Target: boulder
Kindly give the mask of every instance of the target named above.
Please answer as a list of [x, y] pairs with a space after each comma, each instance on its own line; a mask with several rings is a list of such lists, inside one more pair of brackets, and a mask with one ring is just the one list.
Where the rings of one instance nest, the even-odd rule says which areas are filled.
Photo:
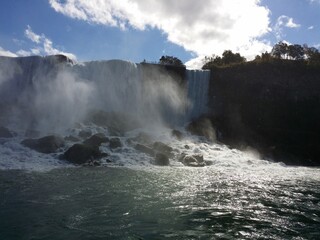
[[67, 150], [64, 154], [64, 159], [65, 159], [70, 162], [76, 164], [83, 164], [91, 162], [94, 162], [94, 160], [99, 159], [107, 155], [106, 153], [102, 153], [98, 148], [89, 146], [84, 144], [75, 144]]
[[206, 164], [203, 158], [203, 155], [197, 154], [194, 155], [190, 155], [182, 154], [179, 159], [185, 166], [198, 167], [202, 167], [206, 165]]
[[169, 164], [169, 160], [168, 156], [162, 153], [156, 153], [154, 161], [155, 165], [162, 166], [168, 166]]
[[172, 130], [171, 135], [177, 139], [180, 140], [184, 137], [183, 136], [182, 132], [181, 132], [178, 130], [174, 130], [176, 129]]
[[57, 150], [65, 145], [65, 143], [64, 139], [58, 136], [52, 135], [51, 136], [47, 136], [42, 138], [36, 139], [26, 139], [21, 142], [21, 144], [34, 150], [43, 153], [53, 153], [57, 151]]
[[112, 150], [113, 149], [117, 148], [122, 147], [122, 144], [120, 139], [118, 138], [111, 138], [109, 141], [109, 146]]
[[154, 156], [155, 155], [155, 151], [151, 148], [145, 145], [141, 144], [136, 144], [134, 148], [139, 151], [151, 156]]
[[10, 130], [4, 127], [1, 127], [0, 125], [0, 138], [10, 138], [14, 137], [14, 135], [11, 131], [10, 133]]
[[168, 157], [172, 157], [173, 155], [173, 148], [169, 146], [168, 145], [161, 142], [155, 142], [153, 145], [153, 149], [154, 151], [162, 153], [168, 156]]
[[104, 134], [99, 133], [97, 134], [96, 134], [87, 139], [83, 142], [83, 144], [93, 147], [99, 147], [102, 143], [106, 143], [110, 141], [109, 140]]

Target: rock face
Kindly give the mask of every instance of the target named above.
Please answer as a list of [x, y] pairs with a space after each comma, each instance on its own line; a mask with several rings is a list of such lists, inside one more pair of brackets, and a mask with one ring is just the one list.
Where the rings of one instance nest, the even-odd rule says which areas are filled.
[[10, 138], [14, 137], [14, 134], [11, 133], [8, 128], [2, 127], [0, 125], [0, 138]]
[[75, 144], [67, 150], [64, 154], [64, 158], [68, 161], [75, 164], [84, 164], [100, 158], [106, 156], [106, 154], [104, 154], [97, 148], [82, 144]]
[[96, 134], [85, 140], [83, 143], [85, 145], [93, 147], [99, 147], [102, 143], [106, 143], [109, 142], [109, 139], [102, 134], [98, 133], [99, 134]]
[[208, 140], [212, 142], [216, 140], [216, 136], [215, 131], [210, 120], [207, 118], [204, 117], [197, 119], [188, 124], [188, 125], [186, 128], [191, 134], [204, 137]]
[[26, 139], [21, 142], [21, 144], [34, 150], [43, 153], [52, 153], [56, 152], [59, 148], [63, 147], [65, 143], [64, 139], [58, 136], [50, 135], [52, 136], [47, 136], [42, 138], [36, 139]]
[[155, 158], [155, 165], [164, 166], [168, 166], [169, 164], [169, 160], [168, 156], [162, 153], [156, 153]]

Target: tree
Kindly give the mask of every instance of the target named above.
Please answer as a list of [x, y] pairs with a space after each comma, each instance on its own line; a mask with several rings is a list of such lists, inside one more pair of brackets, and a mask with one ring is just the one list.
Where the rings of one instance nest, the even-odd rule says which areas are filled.
[[159, 64], [168, 65], [180, 66], [184, 66], [184, 65], [181, 60], [176, 57], [170, 56], [162, 56], [159, 60]]
[[224, 65], [228, 65], [232, 64], [241, 63], [246, 61], [247, 60], [238, 53], [236, 53], [234, 54], [231, 50], [227, 50], [223, 52], [222, 56], [222, 60]]
[[275, 44], [271, 52], [271, 55], [274, 57], [279, 59], [284, 58], [288, 58], [288, 47], [287, 43], [283, 42], [278, 42], [280, 43]]
[[297, 60], [303, 60], [304, 58], [304, 50], [302, 46], [298, 44], [293, 44], [295, 45], [288, 45], [287, 52], [288, 50], [288, 57], [289, 55], [292, 59]]
[[222, 57], [213, 55], [210, 57], [205, 57], [205, 63], [202, 68], [203, 69], [208, 69], [214, 66], [225, 66], [229, 65], [242, 63], [246, 61], [247, 60], [238, 53], [234, 53], [230, 50], [227, 50], [223, 52]]

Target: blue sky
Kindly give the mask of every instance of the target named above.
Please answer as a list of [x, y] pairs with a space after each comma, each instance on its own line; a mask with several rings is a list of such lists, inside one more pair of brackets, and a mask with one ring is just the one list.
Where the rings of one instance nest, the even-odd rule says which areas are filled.
[[108, 59], [122, 59], [135, 62], [148, 61], [157, 61], [163, 55], [171, 55], [179, 58], [188, 65], [193, 66], [201, 65], [202, 58], [207, 55], [219, 55], [225, 50], [229, 49], [235, 52], [239, 52], [249, 59], [262, 52], [269, 51], [276, 42], [283, 41], [320, 47], [320, 0], [185, 0], [181, 1], [165, 0], [18, 0], [1, 0], [0, 5], [0, 55], [14, 56], [43, 55], [62, 53], [81, 61]]

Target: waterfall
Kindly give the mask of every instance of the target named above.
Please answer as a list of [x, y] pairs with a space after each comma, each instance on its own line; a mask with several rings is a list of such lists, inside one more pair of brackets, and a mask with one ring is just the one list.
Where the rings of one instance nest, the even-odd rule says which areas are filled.
[[96, 61], [73, 65], [68, 62], [62, 61], [54, 56], [47, 57], [2, 58], [0, 62], [1, 75], [0, 84], [0, 108], [2, 112], [0, 125], [6, 125], [11, 124], [14, 129], [36, 129], [42, 132], [60, 132], [76, 123], [84, 121], [86, 115], [93, 110], [124, 113], [138, 119], [143, 125], [150, 124], [176, 124], [184, 113], [184, 100], [185, 91], [169, 73], [159, 66], [136, 64], [120, 60]]
[[207, 103], [208, 105], [208, 94], [210, 75], [210, 71], [196, 70], [187, 70], [187, 85], [188, 99], [187, 114], [187, 118], [190, 120], [194, 119], [208, 112]]

